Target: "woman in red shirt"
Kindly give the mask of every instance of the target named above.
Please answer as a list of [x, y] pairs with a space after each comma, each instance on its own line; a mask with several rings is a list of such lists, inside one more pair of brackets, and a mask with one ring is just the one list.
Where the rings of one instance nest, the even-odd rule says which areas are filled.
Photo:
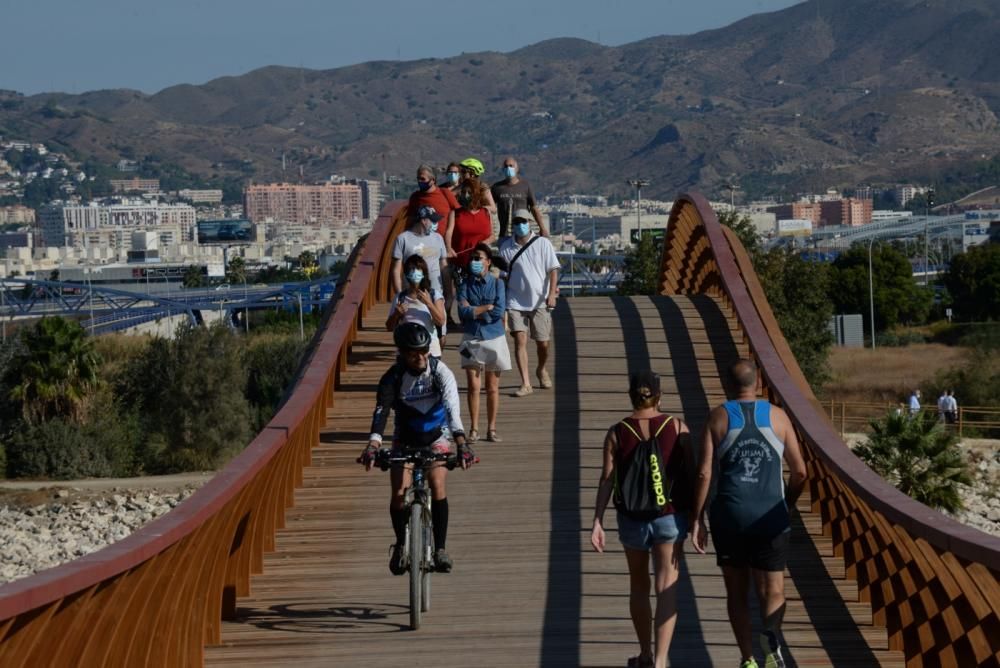
[[473, 248], [480, 242], [490, 243], [493, 239], [493, 229], [491, 211], [495, 209], [489, 189], [479, 179], [485, 169], [478, 160], [470, 158], [462, 161], [461, 166], [464, 177], [458, 190], [455, 194], [460, 207], [455, 213], [454, 222], [449, 221], [445, 235], [445, 243], [452, 266], [463, 268], [467, 265]]

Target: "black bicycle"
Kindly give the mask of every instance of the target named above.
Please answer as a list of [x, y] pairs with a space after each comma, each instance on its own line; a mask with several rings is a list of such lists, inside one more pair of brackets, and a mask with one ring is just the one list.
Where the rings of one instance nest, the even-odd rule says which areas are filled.
[[456, 468], [459, 459], [453, 454], [436, 452], [427, 448], [394, 455], [391, 450], [383, 448], [376, 453], [374, 464], [384, 471], [395, 465], [412, 465], [412, 482], [405, 492], [405, 507], [408, 511], [409, 519], [405, 535], [403, 554], [404, 565], [409, 572], [410, 616], [410, 627], [415, 630], [420, 627], [422, 613], [429, 611], [431, 596], [431, 575], [434, 569], [432, 521], [431, 506], [432, 500], [426, 476], [427, 469], [442, 461], [449, 470]]

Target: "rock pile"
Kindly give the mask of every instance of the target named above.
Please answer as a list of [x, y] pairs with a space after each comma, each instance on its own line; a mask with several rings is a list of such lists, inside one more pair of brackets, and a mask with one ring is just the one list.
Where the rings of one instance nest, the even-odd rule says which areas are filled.
[[153, 490], [111, 491], [95, 498], [73, 498], [75, 494], [64, 488], [56, 492], [50, 503], [24, 507], [0, 506], [0, 583], [19, 579], [96, 551], [129, 535], [144, 524], [170, 510], [193, 493], [194, 489], [164, 492]]
[[993, 449], [990, 451], [970, 452], [970, 465], [973, 481], [973, 486], [962, 486], [961, 494], [965, 509], [954, 515], [955, 519], [966, 525], [1000, 537], [1000, 450]]

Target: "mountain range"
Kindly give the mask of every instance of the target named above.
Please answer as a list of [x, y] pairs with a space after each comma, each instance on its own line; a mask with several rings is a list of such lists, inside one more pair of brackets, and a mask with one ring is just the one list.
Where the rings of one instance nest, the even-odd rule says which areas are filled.
[[469, 156], [480, 157], [492, 171], [508, 153], [516, 156], [540, 195], [585, 192], [626, 195], [625, 179], [640, 176], [652, 182], [645, 194], [668, 197], [689, 186], [720, 195], [735, 183], [749, 194], [792, 195], [798, 191], [933, 178], [936, 169], [1000, 154], [1000, 4], [995, 0], [811, 0], [781, 11], [755, 15], [721, 29], [685, 36], [661, 36], [612, 48], [579, 39], [553, 39], [508, 53], [486, 52], [407, 62], [381, 61], [328, 70], [270, 67], [197, 85], [177, 85], [151, 95], [129, 90], [100, 90], [77, 95], [0, 93], [0, 135], [50, 143], [75, 155], [107, 162], [151, 155], [205, 177], [243, 175], [258, 182], [325, 179], [333, 173], [364, 178], [399, 175], [409, 184], [419, 163], [439, 165]]

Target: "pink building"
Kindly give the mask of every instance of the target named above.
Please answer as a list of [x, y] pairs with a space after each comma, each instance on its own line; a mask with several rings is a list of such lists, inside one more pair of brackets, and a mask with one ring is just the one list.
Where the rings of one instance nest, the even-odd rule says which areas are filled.
[[363, 218], [362, 195], [361, 188], [354, 184], [327, 184], [317, 185], [272, 184], [248, 186], [244, 193], [244, 208], [246, 218], [255, 224], [270, 219], [275, 222], [287, 222], [303, 224], [345, 224]]

